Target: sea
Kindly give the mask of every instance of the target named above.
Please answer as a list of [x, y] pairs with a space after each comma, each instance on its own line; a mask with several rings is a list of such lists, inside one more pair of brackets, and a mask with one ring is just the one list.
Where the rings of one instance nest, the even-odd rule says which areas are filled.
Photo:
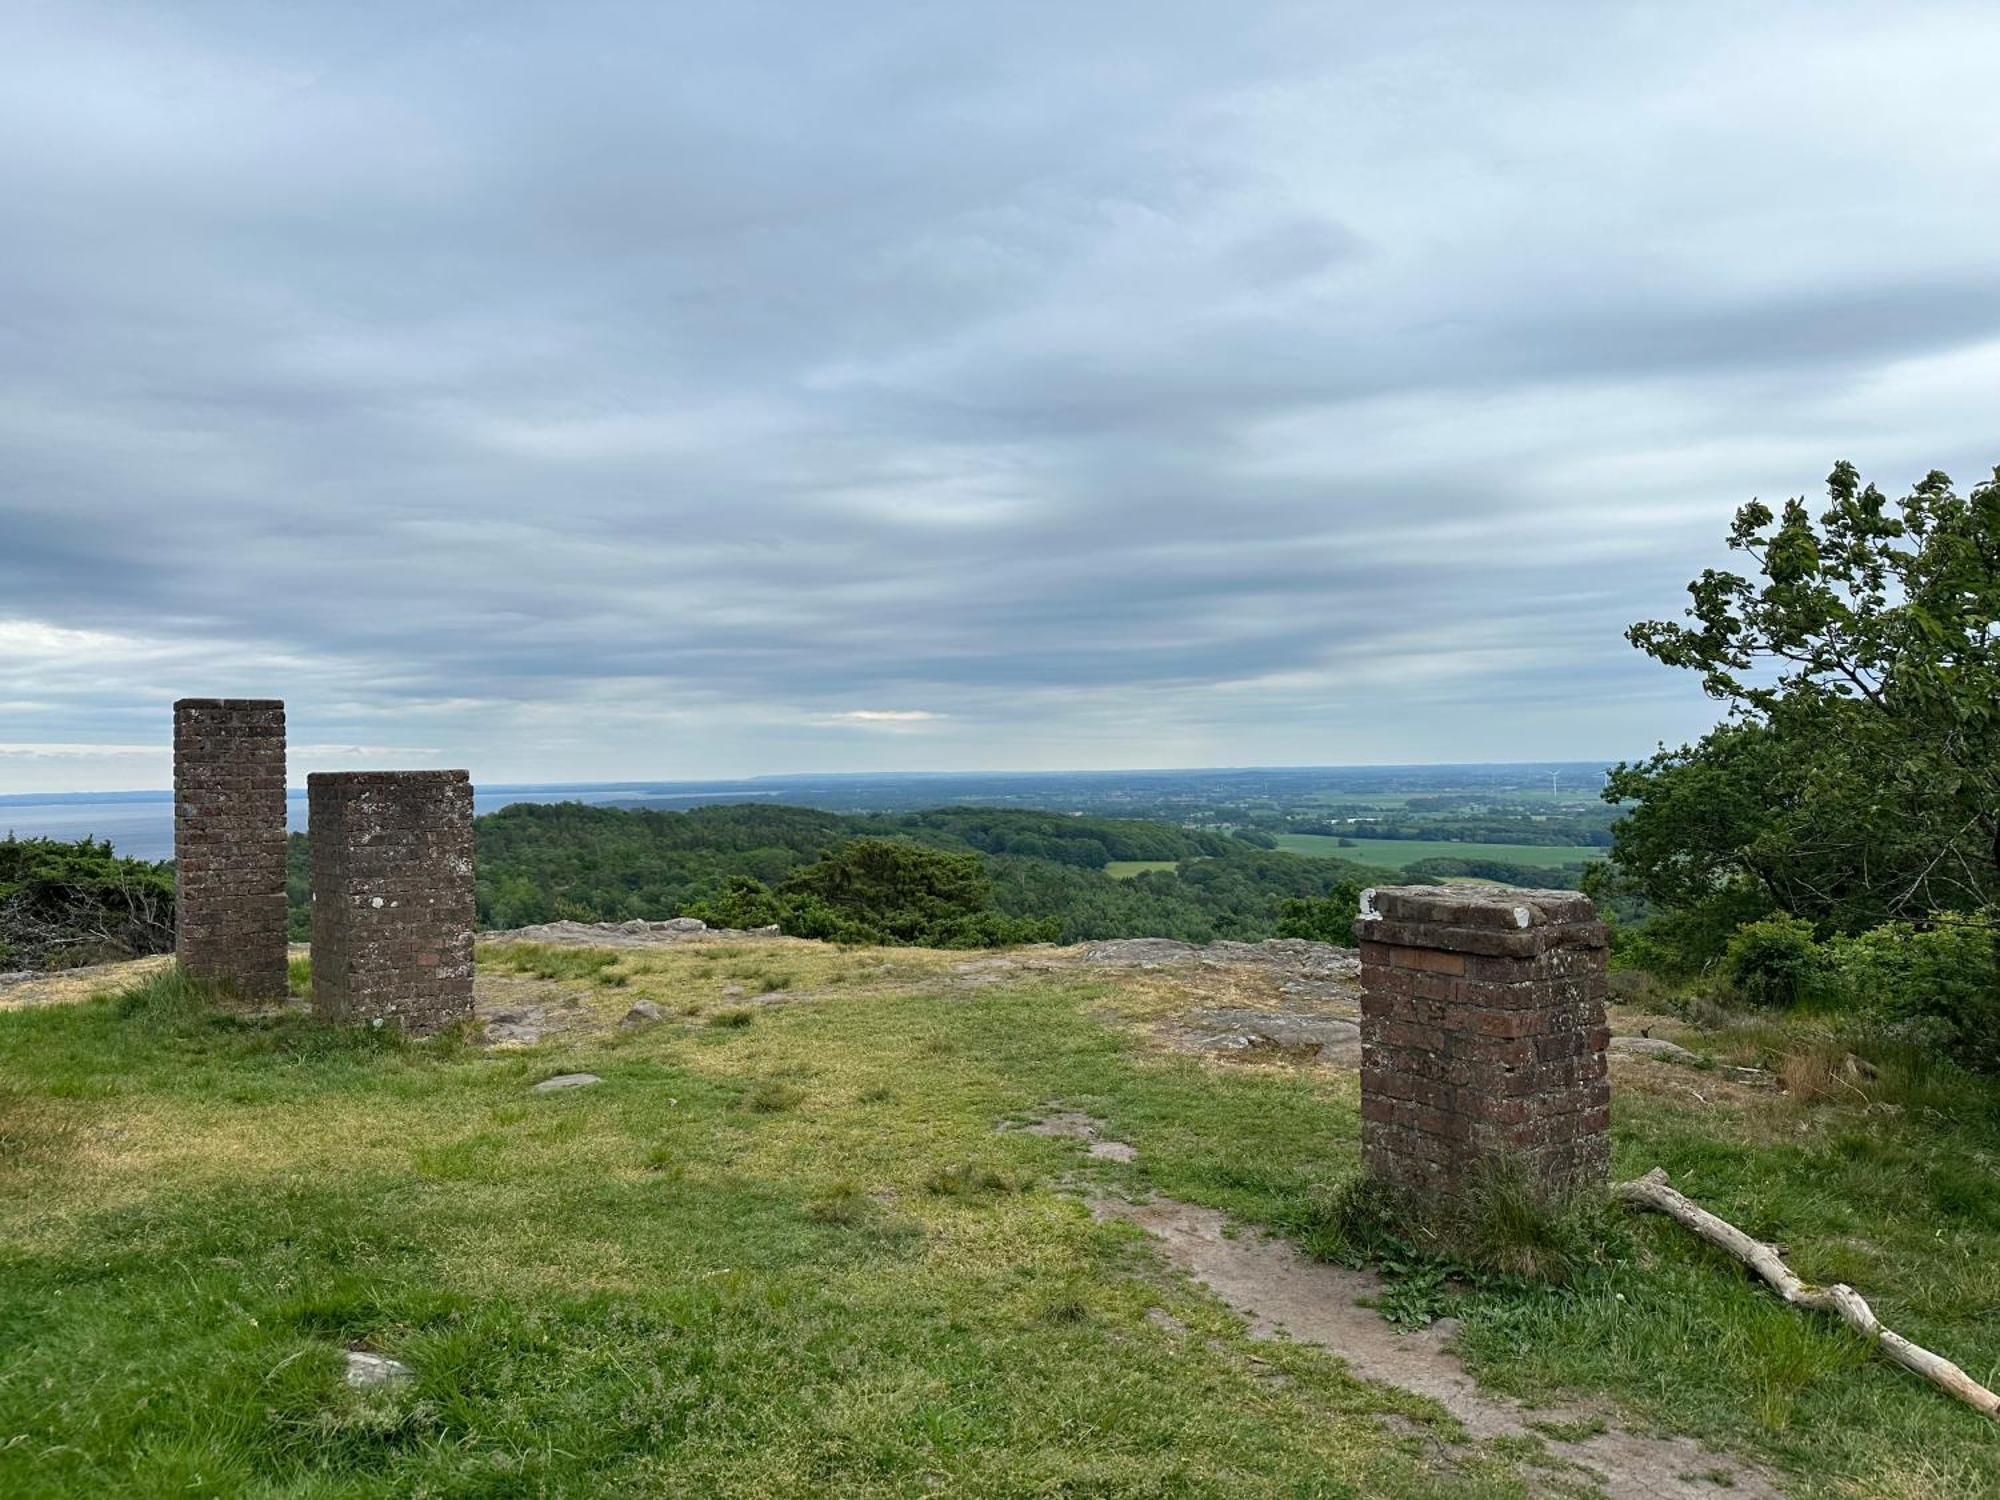
[[[85, 837], [109, 840], [118, 854], [149, 861], [173, 857], [173, 794], [169, 791], [0, 796], [0, 834], [73, 840]], [[669, 784], [555, 784], [476, 787], [475, 812], [481, 814], [519, 803], [577, 802], [668, 808], [772, 799], [776, 789], [745, 784], [702, 784], [698, 790], [677, 788]], [[288, 828], [303, 832], [308, 825], [305, 789], [290, 789], [287, 794]]]

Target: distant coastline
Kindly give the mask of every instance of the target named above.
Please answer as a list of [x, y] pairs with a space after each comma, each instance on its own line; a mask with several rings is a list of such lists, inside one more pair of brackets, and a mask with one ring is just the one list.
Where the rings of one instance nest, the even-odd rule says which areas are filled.
[[[502, 783], [477, 787], [474, 810], [483, 815], [516, 803], [580, 802], [629, 808], [679, 809], [705, 805], [774, 800], [831, 812], [908, 811], [954, 804], [1033, 808], [1177, 821], [1196, 809], [1281, 790], [1294, 796], [1309, 786], [1343, 794], [1420, 791], [1435, 783], [1547, 789], [1552, 779], [1565, 795], [1594, 801], [1607, 761], [1295, 767], [1158, 769], [1074, 772], [931, 772], [780, 774], [728, 780]], [[152, 860], [172, 857], [172, 792], [157, 790], [0, 794], [0, 836], [109, 839], [120, 854]], [[289, 827], [303, 832], [306, 821], [305, 791], [295, 787], [287, 795]]]

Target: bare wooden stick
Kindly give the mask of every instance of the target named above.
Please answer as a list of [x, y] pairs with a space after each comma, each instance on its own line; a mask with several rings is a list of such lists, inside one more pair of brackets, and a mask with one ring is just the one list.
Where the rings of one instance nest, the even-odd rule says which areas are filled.
[[1657, 1167], [1640, 1178], [1612, 1186], [1611, 1194], [1620, 1201], [1666, 1213], [1700, 1237], [1739, 1259], [1789, 1303], [1807, 1309], [1832, 1312], [1874, 1342], [1891, 1361], [1926, 1378], [1991, 1419], [2000, 1420], [2000, 1397], [1948, 1360], [1883, 1327], [1865, 1300], [1845, 1283], [1822, 1287], [1806, 1284], [1787, 1267], [1775, 1248], [1755, 1239], [1702, 1208], [1672, 1187], [1665, 1171]]

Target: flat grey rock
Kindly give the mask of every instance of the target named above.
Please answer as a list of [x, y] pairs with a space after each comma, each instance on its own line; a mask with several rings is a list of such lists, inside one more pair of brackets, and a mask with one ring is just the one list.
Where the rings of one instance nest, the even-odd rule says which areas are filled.
[[635, 919], [612, 923], [588, 923], [566, 920], [478, 934], [482, 941], [527, 941], [565, 945], [608, 947], [639, 947], [665, 945], [710, 938], [778, 937], [777, 927], [746, 931], [710, 928], [699, 919], [679, 917], [658, 921]]
[[1697, 1054], [1671, 1041], [1661, 1038], [1626, 1036], [1615, 1036], [1610, 1039], [1609, 1048], [1612, 1052], [1653, 1057], [1674, 1062], [1696, 1064], [1702, 1061]]
[[348, 1350], [345, 1355], [346, 1363], [344, 1377], [348, 1385], [359, 1388], [370, 1388], [394, 1385], [413, 1378], [415, 1373], [410, 1367], [388, 1357], [365, 1351]]
[[532, 1090], [536, 1092], [553, 1092], [595, 1085], [602, 1081], [598, 1075], [587, 1073], [574, 1073], [555, 1076], [535, 1084]]
[[1359, 1041], [1359, 1023], [1348, 1019], [1240, 1009], [1222, 1009], [1197, 1012], [1192, 1019], [1193, 1026], [1215, 1034], [1212, 1045], [1226, 1051], [1264, 1044], [1285, 1047], [1332, 1046]]
[[665, 1013], [660, 1006], [650, 1000], [640, 1000], [633, 1005], [621, 1020], [620, 1024], [621, 1028], [632, 1028], [665, 1019]]

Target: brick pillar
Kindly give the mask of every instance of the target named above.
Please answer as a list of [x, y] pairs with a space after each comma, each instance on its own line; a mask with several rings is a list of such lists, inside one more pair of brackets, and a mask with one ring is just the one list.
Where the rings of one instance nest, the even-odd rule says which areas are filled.
[[1361, 1115], [1364, 1164], [1370, 1173], [1413, 1190], [1450, 1189], [1484, 1168], [1506, 1162], [1543, 1187], [1558, 1189], [1602, 1184], [1608, 1171], [1608, 1086], [1605, 1013], [1607, 935], [1587, 898], [1570, 893], [1419, 885], [1370, 891], [1354, 930], [1360, 940], [1363, 978]]
[[379, 1023], [393, 1019], [412, 1035], [432, 1033], [472, 1015], [474, 899], [471, 785], [466, 771], [314, 773], [308, 780], [313, 889], [312, 942], [315, 1011], [328, 1019]]
[[285, 718], [282, 700], [184, 699], [174, 704], [176, 952], [180, 965], [195, 977], [223, 982], [247, 999], [278, 999], [287, 993], [285, 853]]

